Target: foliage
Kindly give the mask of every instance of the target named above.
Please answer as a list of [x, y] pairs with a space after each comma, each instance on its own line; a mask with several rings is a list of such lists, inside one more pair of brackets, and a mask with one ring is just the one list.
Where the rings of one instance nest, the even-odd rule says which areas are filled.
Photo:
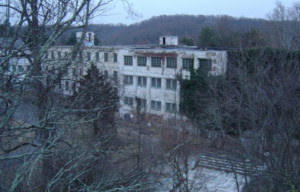
[[[189, 101], [180, 101], [184, 106], [185, 114], [190, 117], [192, 112], [192, 118], [197, 124], [200, 130], [207, 129], [221, 133], [232, 133], [238, 138], [237, 143], [243, 147], [239, 151], [233, 151], [240, 154], [245, 158], [254, 161], [264, 163], [266, 170], [265, 175], [261, 176], [258, 183], [254, 176], [250, 174], [251, 180], [249, 187], [255, 191], [254, 187], [257, 183], [260, 187], [266, 186], [268, 191], [288, 191], [292, 185], [297, 189], [300, 185], [300, 180], [298, 174], [300, 169], [298, 161], [299, 157], [299, 139], [300, 137], [299, 126], [300, 83], [300, 59], [298, 51], [289, 51], [285, 49], [263, 48], [235, 50], [228, 51], [228, 61], [227, 70], [225, 78], [213, 78], [207, 77], [205, 83], [205, 89], [197, 84], [203, 84], [202, 79], [198, 77], [193, 77], [187, 84], [182, 83], [183, 92], [183, 98]], [[191, 77], [198, 74], [191, 72]]]
[[201, 32], [199, 38], [199, 42], [202, 47], [215, 47], [219, 45], [220, 38], [219, 40], [219, 38], [216, 34], [214, 30], [209, 28], [210, 27], [203, 27], [201, 30]]
[[[101, 108], [101, 110], [95, 113], [91, 112], [79, 112], [80, 116], [84, 117], [88, 121], [93, 121], [92, 125], [94, 128], [94, 132], [96, 135], [105, 133], [106, 135], [109, 129], [110, 134], [115, 134], [115, 128], [114, 121], [115, 123], [114, 114], [115, 110], [117, 106], [118, 98], [118, 91], [116, 85], [113, 85], [114, 81], [111, 81], [100, 72], [96, 65], [95, 66], [92, 62], [91, 67], [87, 69], [86, 73], [83, 77], [79, 82], [80, 85], [77, 92], [71, 97], [76, 99], [77, 102], [73, 105], [79, 108], [77, 109], [85, 109], [88, 111], [94, 108]], [[83, 103], [81, 101], [87, 101]]]
[[[207, 92], [208, 89], [206, 79], [207, 74], [201, 73], [200, 69], [194, 70], [195, 69], [190, 69], [190, 79], [182, 79], [182, 76], [178, 77], [178, 79], [180, 83], [180, 112], [188, 116], [189, 118], [194, 119], [196, 114], [197, 113], [203, 110], [196, 107], [195, 102], [199, 102], [199, 100], [195, 101], [194, 97], [197, 91], [201, 89], [201, 92]], [[204, 106], [204, 101], [200, 101], [201, 105], [202, 106]]]
[[14, 29], [13, 28], [10, 24], [9, 22], [8, 24], [6, 20], [5, 23], [4, 21], [1, 25], [0, 23], [0, 37], [12, 37], [14, 33], [13, 32]]
[[194, 44], [194, 40], [192, 38], [188, 38], [184, 36], [185, 37], [181, 37], [183, 38], [179, 41], [184, 45], [193, 46]]
[[70, 34], [68, 39], [67, 40], [63, 39], [62, 41], [62, 45], [75, 45], [77, 41], [76, 37], [76, 33], [74, 32]]

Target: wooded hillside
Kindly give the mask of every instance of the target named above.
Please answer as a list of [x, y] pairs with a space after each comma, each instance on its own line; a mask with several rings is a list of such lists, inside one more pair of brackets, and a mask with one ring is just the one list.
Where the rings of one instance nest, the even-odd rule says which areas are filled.
[[[90, 25], [88, 30], [94, 31], [97, 37], [102, 45], [115, 45], [142, 44], [158, 44], [158, 37], [162, 35], [174, 35], [179, 36], [180, 40], [183, 36], [193, 39], [196, 45], [199, 45], [199, 37], [202, 27], [209, 27], [215, 30], [218, 36], [223, 37], [233, 32], [242, 34], [251, 30], [251, 29], [255, 29], [264, 33], [268, 33], [268, 27], [269, 21], [261, 19], [239, 18], [235, 18], [230, 16], [226, 16], [182, 15], [163, 15], [159, 16], [156, 16], [142, 22], [130, 25], [114, 24], [108, 24]], [[63, 39], [71, 35], [69, 34], [82, 30], [77, 28], [75, 29], [69, 30], [63, 35]]]

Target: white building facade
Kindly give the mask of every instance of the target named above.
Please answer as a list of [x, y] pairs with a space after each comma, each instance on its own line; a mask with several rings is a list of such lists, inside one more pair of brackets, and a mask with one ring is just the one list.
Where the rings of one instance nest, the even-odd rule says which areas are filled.
[[[174, 118], [179, 110], [180, 94], [180, 85], [177, 79], [180, 74], [183, 79], [190, 78], [190, 68], [196, 69], [200, 68], [207, 71], [209, 75], [223, 75], [226, 71], [227, 59], [227, 55], [226, 51], [203, 51], [193, 47], [174, 45], [173, 40], [171, 45], [130, 46], [88, 46], [83, 48], [79, 58], [79, 62], [74, 62], [68, 69], [68, 73], [61, 82], [60, 90], [65, 94], [71, 94], [77, 89], [79, 85], [75, 83], [85, 72], [93, 62], [104, 75], [115, 80], [119, 88], [119, 111], [122, 118], [127, 115], [133, 120], [136, 120], [137, 112], [147, 114], [149, 121], [154, 117], [159, 123], [165, 119]], [[72, 47], [68, 46], [56, 46], [49, 49], [48, 58], [50, 54], [52, 59], [62, 59], [72, 51]]]

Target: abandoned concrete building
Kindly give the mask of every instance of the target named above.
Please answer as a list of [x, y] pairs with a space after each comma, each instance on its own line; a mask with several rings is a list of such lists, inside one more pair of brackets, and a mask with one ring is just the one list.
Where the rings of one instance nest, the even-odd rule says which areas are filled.
[[[76, 82], [86, 71], [93, 62], [103, 74], [107, 77], [114, 80], [119, 88], [119, 109], [120, 117], [125, 118], [135, 119], [136, 109], [139, 108], [148, 115], [150, 121], [160, 121], [164, 119], [175, 118], [179, 108], [180, 87], [176, 77], [181, 74], [183, 79], [190, 78], [190, 68], [207, 70], [209, 75], [223, 75], [226, 71], [227, 59], [227, 55], [226, 51], [219, 51], [215, 50], [205, 51], [193, 46], [178, 45], [178, 36], [161, 36], [159, 41], [160, 43], [156, 45], [133, 45], [94, 46], [91, 42], [93, 39], [93, 34], [86, 37], [87, 44], [79, 54], [79, 62], [75, 62], [69, 67], [67, 77], [62, 80], [58, 90], [65, 94], [72, 94], [79, 86]], [[53, 46], [49, 51], [47, 57], [55, 62], [52, 63], [58, 63], [72, 51], [73, 46]], [[46, 63], [45, 68], [51, 67]]]

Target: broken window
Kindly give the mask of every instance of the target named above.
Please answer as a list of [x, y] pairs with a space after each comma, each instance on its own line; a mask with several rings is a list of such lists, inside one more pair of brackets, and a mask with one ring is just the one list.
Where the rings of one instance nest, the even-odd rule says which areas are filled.
[[132, 56], [124, 56], [124, 65], [128, 65], [132, 66], [133, 64], [133, 60]]
[[140, 98], [141, 102], [140, 108], [142, 108], [146, 109], [147, 105], [147, 100], [145, 99], [141, 99]]
[[99, 60], [99, 52], [97, 52], [95, 56], [96, 57], [96, 61], [99, 62], [100, 58]]
[[23, 66], [18, 66], [18, 68], [19, 72], [23, 72]]
[[156, 110], [161, 110], [161, 102], [159, 101], [153, 101], [152, 99], [151, 104], [151, 109]]
[[104, 61], [107, 62], [108, 62], [108, 53], [104, 53]]
[[167, 58], [167, 68], [177, 68], [177, 58]]
[[169, 112], [176, 112], [177, 110], [176, 104], [174, 103], [166, 103], [166, 111]]
[[75, 76], [77, 75], [77, 71], [76, 68], [72, 68], [72, 75]]
[[117, 62], [117, 53], [113, 53], [114, 58], [114, 62]]
[[194, 59], [193, 61], [193, 59], [183, 58], [182, 67], [184, 69], [189, 69], [193, 68]]
[[169, 89], [176, 90], [177, 88], [177, 80], [175, 79], [166, 79], [166, 88]]
[[54, 59], [55, 58], [54, 55], [54, 51], [51, 51], [51, 58]]
[[151, 87], [156, 88], [161, 88], [161, 79], [159, 78], [152, 78], [151, 81]]
[[204, 59], [199, 59], [199, 67], [201, 71], [202, 72], [206, 74], [210, 71], [212, 70], [212, 60]]
[[161, 67], [161, 57], [152, 57], [151, 60], [151, 66], [154, 67]]
[[79, 59], [82, 60], [83, 58], [82, 52], [79, 52]]
[[131, 97], [124, 97], [124, 104], [131, 106], [133, 105], [133, 98]]
[[133, 76], [125, 75], [124, 76], [124, 84], [127, 85], [133, 85]]
[[116, 71], [114, 71], [113, 74], [115, 80], [118, 80], [118, 72]]
[[138, 57], [138, 61], [137, 65], [140, 66], [146, 66], [147, 58], [145, 57]]
[[72, 87], [72, 91], [75, 92], [76, 92], [76, 84], [77, 83], [73, 82]]
[[68, 92], [69, 88], [69, 84], [67, 80], [65, 83], [65, 88]]
[[147, 78], [145, 77], [137, 77], [138, 80], [137, 85], [139, 86], [146, 87], [147, 85]]
[[87, 52], [87, 60], [90, 61], [91, 59], [91, 53], [89, 52]]

